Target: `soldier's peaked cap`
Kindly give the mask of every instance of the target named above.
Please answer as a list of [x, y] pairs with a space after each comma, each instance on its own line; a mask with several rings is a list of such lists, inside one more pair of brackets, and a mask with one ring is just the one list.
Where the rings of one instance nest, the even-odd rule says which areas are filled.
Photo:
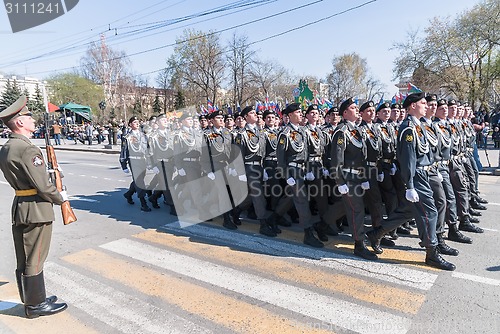
[[374, 107], [374, 102], [372, 101], [368, 101], [364, 103], [363, 103], [359, 109], [360, 112], [363, 111], [368, 108], [373, 107]]
[[137, 120], [138, 122], [139, 120], [139, 118], [135, 116], [134, 116], [130, 118], [128, 122], [129, 125], [133, 122]]
[[0, 113], [0, 119], [5, 122], [6, 122], [14, 118], [19, 116], [31, 114], [27, 107], [26, 106], [27, 102], [27, 98], [25, 95], [21, 95], [15, 102], [1, 112]]
[[251, 105], [253, 106], [247, 106], [241, 111], [240, 115], [243, 117], [244, 117], [250, 112], [255, 110], [255, 106]]
[[383, 109], [391, 108], [391, 104], [389, 102], [385, 102], [381, 104], [377, 107], [376, 112], [378, 112], [382, 110]]
[[312, 111], [314, 110], [318, 111], [318, 106], [317, 104], [314, 104], [310, 105], [307, 109], [305, 113], [307, 114]]
[[291, 113], [301, 109], [301, 107], [299, 103], [291, 103], [283, 110], [283, 114], [286, 115], [290, 114]]
[[356, 103], [352, 97], [349, 98], [343, 102], [342, 103], [339, 108], [339, 113], [342, 117], [344, 111], [351, 105]]
[[224, 116], [224, 112], [222, 110], [218, 110], [208, 114], [208, 119], [213, 119], [217, 116]]
[[407, 96], [403, 103], [403, 108], [407, 108], [409, 106], [413, 103], [420, 101], [420, 100], [425, 98], [425, 93], [423, 92], [419, 92], [417, 93], [413, 93]]

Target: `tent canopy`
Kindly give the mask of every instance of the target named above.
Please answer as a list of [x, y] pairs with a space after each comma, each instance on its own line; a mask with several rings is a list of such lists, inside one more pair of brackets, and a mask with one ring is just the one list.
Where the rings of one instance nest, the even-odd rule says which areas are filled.
[[91, 109], [89, 106], [85, 106], [70, 102], [59, 106], [59, 111], [63, 112], [64, 111], [69, 110], [79, 115], [88, 120], [92, 119]]

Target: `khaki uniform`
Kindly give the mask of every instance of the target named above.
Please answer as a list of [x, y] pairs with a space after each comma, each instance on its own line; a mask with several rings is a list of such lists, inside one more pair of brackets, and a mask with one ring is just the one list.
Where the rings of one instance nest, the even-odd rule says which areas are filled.
[[35, 275], [41, 272], [50, 246], [52, 223], [55, 219], [53, 204], [61, 205], [64, 200], [53, 184], [49, 182], [49, 177], [47, 173], [47, 167], [40, 149], [31, 143], [29, 139], [22, 135], [12, 134], [10, 138], [0, 151], [0, 167], [6, 180], [16, 192], [12, 207], [12, 226], [17, 262], [17, 270], [27, 275]]

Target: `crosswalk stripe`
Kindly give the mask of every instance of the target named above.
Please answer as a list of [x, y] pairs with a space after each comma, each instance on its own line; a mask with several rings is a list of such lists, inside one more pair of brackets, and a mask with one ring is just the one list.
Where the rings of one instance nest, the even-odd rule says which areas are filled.
[[[439, 270], [425, 265], [425, 255], [421, 252], [414, 252], [384, 247], [384, 253], [379, 255], [378, 255], [380, 259], [397, 263], [406, 264], [432, 271], [437, 271]], [[339, 238], [329, 237], [329, 241], [324, 242], [325, 248], [330, 249], [343, 251], [352, 254], [354, 247], [354, 243], [347, 244]], [[304, 233], [288, 229], [282, 229], [282, 233], [278, 235], [278, 239], [283, 239], [300, 243], [303, 241]], [[245, 222], [237, 228], [241, 231], [254, 233], [258, 233], [259, 225], [257, 224]], [[209, 225], [221, 226], [221, 222], [220, 225], [216, 222]]]
[[383, 306], [409, 314], [416, 314], [425, 301], [425, 295], [381, 284], [371, 282], [354, 277], [337, 273], [327, 272], [306, 266], [295, 261], [285, 261], [278, 257], [242, 251], [230, 250], [224, 247], [201, 243], [191, 242], [185, 237], [179, 237], [150, 230], [134, 236], [134, 237], [178, 250], [201, 256], [209, 261], [214, 259], [227, 265], [241, 269], [251, 269], [269, 275], [275, 276], [278, 281], [285, 280], [321, 288], [333, 293], [340, 293], [359, 300]]
[[174, 315], [143, 301], [128, 295], [88, 277], [53, 262], [47, 262], [45, 266], [45, 275], [48, 287], [54, 287], [72, 307], [78, 307], [93, 317], [110, 326], [115, 330], [126, 333], [165, 333], [166, 329], [171, 333], [184, 333], [188, 332], [205, 333], [212, 332], [178, 316]]
[[204, 261], [132, 240], [122, 239], [99, 246], [104, 249], [140, 261], [226, 289], [312, 318], [350, 330], [361, 333], [371, 333], [375, 330], [380, 333], [407, 333], [411, 323], [410, 319], [327, 296], [305, 289], [293, 286]]
[[485, 277], [474, 275], [463, 273], [457, 272], [453, 272], [451, 277], [455, 277], [480, 283], [496, 286], [500, 286], [500, 280], [496, 279], [493, 279]]
[[[302, 333], [299, 323], [273, 313], [262, 308], [206, 288], [167, 274], [133, 264], [124, 260], [114, 258], [107, 254], [90, 249], [74, 254], [66, 256], [62, 259], [73, 264], [139, 291], [147, 295], [156, 296], [186, 311], [203, 317], [237, 332], [250, 333]], [[317, 334], [323, 332], [318, 330]]]
[[177, 222], [174, 222], [160, 227], [161, 230], [215, 240], [236, 246], [267, 254], [281, 256], [288, 256], [293, 257], [300, 261], [352, 274], [373, 278], [422, 290], [429, 290], [433, 285], [438, 275], [424, 271], [408, 268], [404, 266], [381, 262], [382, 261], [369, 261], [361, 259], [349, 254], [328, 251], [289, 243], [274, 239], [270, 239], [263, 237], [245, 235], [229, 231], [224, 229], [205, 226], [199, 224], [181, 228]]
[[[82, 323], [68, 312], [64, 312], [48, 317], [41, 317], [36, 320], [36, 327], [33, 320], [25, 318], [24, 311], [24, 306], [20, 303], [17, 286], [15, 282], [0, 286], [0, 294], [2, 297], [2, 302], [0, 302], [0, 330], [1, 334], [10, 332], [15, 333], [31, 334], [48, 333], [54, 332], [54, 328], [62, 328], [66, 329], [71, 328], [71, 334], [98, 334], [95, 330]], [[3, 325], [8, 331], [4, 331]]]

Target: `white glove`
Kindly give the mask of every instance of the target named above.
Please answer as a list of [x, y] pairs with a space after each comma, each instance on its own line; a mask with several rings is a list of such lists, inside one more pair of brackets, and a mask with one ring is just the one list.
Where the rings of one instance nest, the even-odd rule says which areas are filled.
[[182, 168], [178, 170], [178, 175], [182, 176], [186, 176], [186, 173], [184, 169]]
[[384, 178], [384, 173], [381, 173], [377, 175], [377, 181], [379, 182], [383, 182]]
[[296, 182], [294, 178], [292, 177], [291, 177], [286, 180], [286, 181], [288, 185], [293, 186], [297, 183]]
[[438, 174], [439, 181], [442, 182], [443, 182], [443, 178], [442, 174], [438, 171], [437, 175]]
[[216, 178], [214, 173], [213, 172], [209, 172], [207, 175], [209, 179], [213, 180], [212, 181], [216, 179], [214, 178]]
[[155, 166], [150, 170], [152, 170], [154, 174], [159, 174], [160, 172], [159, 168], [156, 166]]
[[419, 201], [419, 197], [417, 191], [416, 193], [415, 189], [407, 189], [406, 192], [405, 196], [407, 200], [414, 203]]
[[69, 197], [66, 191], [61, 191], [60, 193], [63, 199], [63, 201], [68, 201], [69, 199]]
[[229, 174], [234, 177], [238, 176], [237, 175], [236, 169], [232, 168], [229, 168]]
[[369, 181], [364, 181], [366, 182], [361, 183], [361, 188], [364, 190], [368, 190], [370, 189], [370, 185]]
[[393, 163], [390, 171], [390, 175], [395, 175], [397, 170], [397, 166]]
[[247, 178], [245, 174], [241, 174], [243, 175], [238, 176], [238, 179], [243, 182], [247, 182]]
[[263, 171], [263, 181], [268, 181], [269, 177], [265, 169]]
[[339, 185], [338, 187], [339, 193], [343, 195], [348, 193], [349, 192], [349, 188], [347, 184], [342, 184], [344, 185]]
[[129, 174], [130, 172], [131, 171], [127, 168], [123, 169], [123, 171], [125, 174]]
[[324, 177], [329, 177], [330, 175], [329, 171], [327, 170], [329, 169], [323, 168], [322, 172]]
[[312, 172], [308, 172], [307, 174], [306, 172], [305, 179], [305, 180], [309, 181], [313, 181], [315, 178], [314, 173]]

